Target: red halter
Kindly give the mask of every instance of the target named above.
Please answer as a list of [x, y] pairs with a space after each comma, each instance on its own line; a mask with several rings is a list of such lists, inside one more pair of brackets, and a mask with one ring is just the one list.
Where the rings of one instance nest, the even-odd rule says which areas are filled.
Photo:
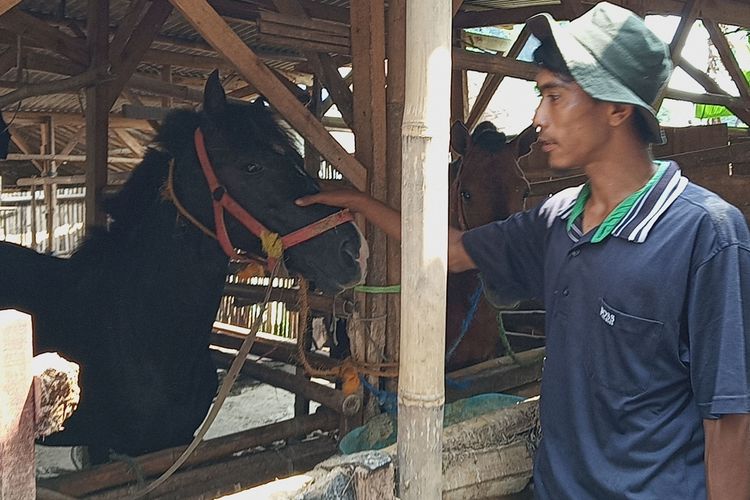
[[[237, 253], [229, 238], [224, 219], [224, 210], [230, 213], [249, 231], [262, 240], [273, 233], [235, 201], [225, 188], [219, 182], [209, 159], [201, 129], [197, 128], [194, 135], [194, 140], [199, 161], [211, 192], [217, 239], [223, 250], [230, 258], [246, 262], [251, 260]], [[287, 249], [317, 236], [344, 223], [351, 222], [353, 217], [347, 208], [290, 233], [280, 238], [282, 248]], [[272, 269], [275, 265], [275, 257], [268, 255], [268, 264]]]

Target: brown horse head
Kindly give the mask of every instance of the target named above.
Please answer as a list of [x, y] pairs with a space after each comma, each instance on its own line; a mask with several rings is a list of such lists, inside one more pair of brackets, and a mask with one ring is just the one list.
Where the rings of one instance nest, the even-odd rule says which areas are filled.
[[[512, 213], [522, 210], [529, 186], [517, 162], [518, 158], [528, 153], [537, 135], [531, 126], [510, 141], [490, 122], [481, 122], [471, 135], [463, 123], [457, 121], [451, 129], [451, 148], [461, 157], [450, 165], [449, 223], [464, 230], [509, 217]], [[501, 354], [502, 348], [496, 320], [496, 311], [483, 297], [472, 315], [472, 301], [480, 282], [475, 271], [461, 273], [449, 275], [447, 295], [446, 354], [446, 369], [450, 371], [493, 358]], [[463, 333], [465, 319], [472, 316], [470, 327]]]
[[451, 147], [461, 157], [451, 164], [449, 208], [451, 224], [465, 230], [497, 220], [506, 218], [513, 213], [524, 209], [524, 199], [528, 194], [529, 185], [517, 163], [518, 158], [530, 152], [531, 146], [536, 140], [537, 135], [533, 127], [529, 127], [509, 141], [504, 133], [498, 131], [492, 123], [486, 121], [479, 124], [470, 135], [464, 123], [456, 122], [451, 129]]

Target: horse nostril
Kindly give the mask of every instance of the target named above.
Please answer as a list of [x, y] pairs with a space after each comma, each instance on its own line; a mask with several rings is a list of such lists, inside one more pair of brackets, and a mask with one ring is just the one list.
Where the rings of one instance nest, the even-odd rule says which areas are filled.
[[352, 260], [356, 262], [359, 257], [359, 242], [352, 239], [345, 239], [341, 245], [341, 254], [349, 256]]

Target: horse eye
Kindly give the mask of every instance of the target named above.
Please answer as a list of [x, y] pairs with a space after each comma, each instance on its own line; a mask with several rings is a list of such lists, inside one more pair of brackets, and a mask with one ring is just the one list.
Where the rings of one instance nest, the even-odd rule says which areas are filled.
[[256, 174], [260, 173], [263, 169], [263, 166], [256, 163], [249, 163], [244, 167], [247, 173], [252, 174]]
[[471, 199], [471, 193], [467, 191], [461, 191], [460, 194], [463, 199], [468, 201], [469, 200]]

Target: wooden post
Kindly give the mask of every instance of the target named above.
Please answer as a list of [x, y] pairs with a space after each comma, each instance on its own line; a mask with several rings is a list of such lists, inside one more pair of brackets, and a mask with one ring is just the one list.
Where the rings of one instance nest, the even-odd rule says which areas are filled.
[[[57, 184], [51, 183], [43, 186], [47, 211], [46, 229], [47, 231], [47, 245], [46, 252], [51, 253], [57, 249], [55, 238], [55, 220], [57, 208]], [[42, 143], [41, 154], [49, 154], [54, 157], [56, 153], [54, 123], [54, 118], [50, 116], [47, 122], [42, 124]], [[49, 160], [44, 162], [46, 175], [54, 179], [57, 174], [57, 160]]]
[[[106, 215], [100, 207], [101, 193], [107, 182], [107, 168], [109, 113], [108, 88], [102, 83], [89, 87], [86, 91], [86, 189], [85, 212], [86, 228], [104, 226], [106, 222]], [[109, 32], [109, 0], [88, 0], [87, 20], [88, 44], [90, 58], [90, 68], [101, 67], [108, 60]]]
[[34, 418], [34, 407], [32, 373], [32, 329], [30, 316], [14, 310], [2, 310], [0, 314], [0, 500], [25, 499], [35, 499]]
[[[386, 151], [387, 202], [391, 207], [400, 210], [401, 204], [402, 126], [404, 111], [405, 74], [406, 0], [390, 0], [387, 13], [388, 39], [386, 46], [387, 50], [386, 127], [387, 146]], [[399, 358], [400, 328], [400, 294], [388, 294], [385, 353], [386, 359], [396, 362]], [[390, 238], [387, 241], [387, 284], [401, 283], [401, 242]], [[389, 391], [396, 392], [397, 385], [395, 380], [388, 380], [386, 387]]]
[[444, 169], [448, 161], [451, 54], [451, 3], [446, 1], [413, 0], [407, 3], [406, 22], [406, 46], [407, 60], [405, 106], [403, 133], [402, 227], [402, 290], [398, 438], [398, 452], [400, 468], [400, 499], [440, 499], [442, 489], [442, 424], [444, 404], [444, 354], [447, 254], [448, 177]]
[[[368, 168], [368, 191], [371, 196], [381, 201], [386, 201], [387, 195], [386, 163], [385, 74], [385, 9], [383, 0], [353, 0], [350, 4], [352, 64], [354, 96], [354, 111], [355, 157]], [[353, 353], [358, 359], [373, 363], [382, 363], [386, 340], [385, 322], [387, 315], [385, 294], [363, 295], [365, 321], [355, 322], [355, 328], [351, 329]], [[386, 235], [371, 224], [367, 224], [366, 234], [370, 251], [367, 280], [368, 284], [378, 286], [386, 285], [386, 274], [387, 258]], [[374, 397], [366, 408], [365, 419], [379, 412]], [[379, 383], [378, 377], [369, 377], [369, 382], [377, 387]]]

